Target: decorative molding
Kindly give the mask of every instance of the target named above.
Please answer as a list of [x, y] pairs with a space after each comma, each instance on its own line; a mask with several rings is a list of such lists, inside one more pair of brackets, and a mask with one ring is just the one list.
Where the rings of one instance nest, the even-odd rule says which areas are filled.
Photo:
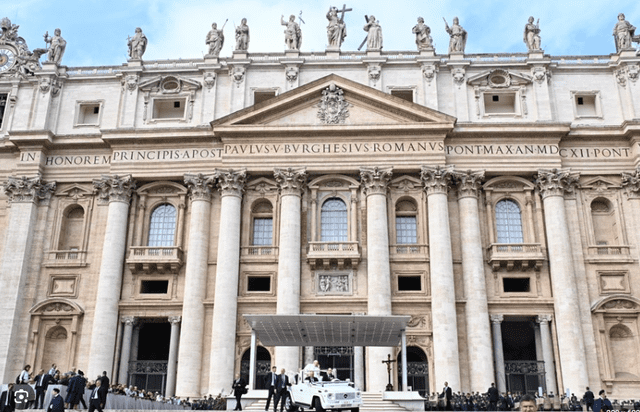
[[626, 194], [629, 199], [640, 199], [640, 166], [633, 172], [621, 172], [622, 180], [621, 185], [625, 191]]
[[539, 170], [537, 175], [535, 177], [535, 182], [539, 189], [542, 197], [544, 199], [551, 196], [563, 196], [565, 192], [572, 192], [578, 184], [579, 173], [573, 173], [568, 169], [554, 169], [550, 170]]
[[41, 202], [47, 205], [56, 188], [56, 182], [44, 183], [39, 175], [31, 178], [25, 176], [19, 177], [15, 177], [9, 176], [7, 182], [3, 184], [5, 193], [9, 198], [9, 203], [36, 203]]
[[203, 82], [204, 86], [209, 90], [211, 90], [215, 84], [215, 83], [217, 79], [217, 73], [213, 72], [209, 72], [204, 75]]
[[322, 97], [320, 102], [316, 106], [318, 109], [318, 118], [325, 124], [339, 124], [344, 123], [347, 117], [349, 117], [349, 109], [352, 105], [345, 100], [343, 90], [339, 88], [332, 82], [329, 86], [322, 91]]
[[427, 321], [425, 316], [421, 315], [411, 315], [411, 317], [407, 324], [408, 327], [413, 328], [425, 327], [427, 325]]
[[638, 305], [634, 302], [629, 300], [621, 299], [616, 299], [605, 303], [603, 306], [604, 309], [621, 309], [625, 310], [632, 309], [636, 309]]
[[423, 65], [421, 70], [424, 78], [429, 84], [434, 80], [436, 75], [439, 71], [439, 66], [438, 66], [434, 64], [426, 64], [424, 65]]
[[446, 194], [454, 176], [454, 170], [452, 165], [450, 166], [438, 166], [434, 167], [426, 166], [422, 166], [420, 175], [424, 185], [425, 190], [428, 195], [440, 193]]
[[307, 178], [306, 169], [302, 168], [294, 169], [295, 168], [280, 169], [276, 168], [274, 171], [274, 177], [280, 190], [282, 196], [289, 195], [301, 196]]
[[392, 167], [381, 168], [377, 167], [360, 167], [360, 174], [364, 192], [366, 196], [377, 194], [385, 195], [386, 197], [389, 182], [392, 176]]
[[550, 79], [550, 72], [544, 67], [533, 67], [531, 70], [533, 80], [538, 84], [542, 84], [545, 80], [549, 81]]
[[378, 65], [370, 65], [368, 68], [368, 75], [369, 79], [373, 82], [374, 86], [380, 78], [381, 72], [381, 67]]
[[198, 200], [211, 201], [212, 190], [215, 182], [215, 175], [193, 174], [184, 174], [184, 183], [187, 185], [191, 202]]
[[353, 272], [316, 272], [317, 295], [351, 295], [353, 292], [352, 280]]
[[241, 66], [234, 66], [236, 67], [231, 67], [229, 71], [229, 75], [238, 88], [239, 88], [241, 83], [243, 82], [245, 77], [246, 71], [245, 67]]
[[299, 73], [299, 68], [295, 66], [287, 66], [285, 70], [285, 76], [287, 81], [292, 84], [296, 81], [297, 81]]
[[131, 95], [138, 87], [139, 76], [135, 74], [128, 74], [124, 76], [123, 76], [121, 80], [121, 83], [125, 92], [127, 89]]
[[117, 175], [110, 176], [104, 175], [99, 179], [93, 180], [94, 189], [98, 194], [98, 201], [102, 203], [113, 202], [117, 202], [130, 203], [132, 192], [137, 187], [130, 174], [121, 176]]
[[464, 68], [458, 68], [460, 67], [456, 68], [455, 68], [451, 71], [454, 82], [458, 87], [459, 89], [465, 80], [466, 72]]
[[218, 181], [218, 187], [223, 197], [224, 196], [230, 195], [233, 196], [242, 197], [244, 190], [246, 179], [246, 171], [242, 170], [234, 171], [230, 169], [228, 170], [215, 170], [214, 176]]
[[458, 188], [458, 198], [472, 197], [477, 198], [480, 189], [482, 185], [482, 181], [485, 176], [485, 171], [474, 171], [468, 170], [463, 172], [455, 171], [453, 173], [453, 179]]

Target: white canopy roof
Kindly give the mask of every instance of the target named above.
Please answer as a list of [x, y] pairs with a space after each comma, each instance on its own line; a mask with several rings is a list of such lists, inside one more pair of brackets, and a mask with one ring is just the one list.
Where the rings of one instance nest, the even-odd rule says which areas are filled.
[[302, 314], [300, 315], [243, 315], [263, 345], [268, 346], [396, 346], [400, 344], [402, 332], [406, 329], [406, 325], [411, 316], [378, 316], [356, 315], [314, 315]]

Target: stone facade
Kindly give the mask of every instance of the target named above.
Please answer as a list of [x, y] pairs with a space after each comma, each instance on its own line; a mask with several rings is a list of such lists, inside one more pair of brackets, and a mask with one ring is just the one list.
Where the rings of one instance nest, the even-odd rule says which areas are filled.
[[[408, 345], [424, 357], [415, 364], [427, 392], [438, 391], [446, 380], [455, 391], [484, 391], [494, 380], [500, 389], [516, 391], [526, 367], [547, 391], [582, 393], [585, 386], [606, 388], [613, 398], [640, 393], [640, 121], [639, 58], [627, 49], [607, 57], [550, 56], [534, 48], [528, 54], [436, 55], [431, 47], [417, 52], [388, 51], [305, 53], [292, 48], [285, 53], [253, 54], [242, 50], [229, 59], [210, 55], [201, 60], [143, 61], [137, 58], [117, 67], [68, 67], [52, 62], [25, 72], [0, 74], [0, 102], [4, 103], [0, 128], [0, 235], [1, 273], [0, 332], [0, 377], [7, 383], [29, 362], [35, 371], [55, 361], [62, 371], [77, 367], [94, 376], [104, 370], [119, 380], [146, 379], [149, 370], [163, 377], [166, 393], [192, 397], [228, 390], [235, 372], [243, 371], [252, 334], [242, 314], [327, 314], [412, 315], [407, 331]], [[383, 358], [398, 358], [399, 348], [341, 348], [338, 352], [352, 357], [350, 376], [369, 391], [383, 391], [387, 378]], [[317, 356], [339, 349], [259, 347], [257, 362], [276, 364], [292, 371]], [[152, 330], [167, 341], [165, 354], [150, 360], [144, 348]], [[530, 329], [532, 356], [514, 348], [518, 328]]]

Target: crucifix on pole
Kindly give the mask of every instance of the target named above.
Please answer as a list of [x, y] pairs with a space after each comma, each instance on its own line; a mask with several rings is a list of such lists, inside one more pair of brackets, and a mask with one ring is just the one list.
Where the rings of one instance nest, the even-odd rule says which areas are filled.
[[387, 360], [383, 360], [382, 363], [385, 363], [387, 366], [388, 378], [388, 383], [386, 387], [386, 391], [393, 391], [393, 386], [391, 382], [391, 373], [392, 367], [391, 365], [396, 362], [396, 360], [392, 360], [390, 354], [388, 354], [388, 358]]

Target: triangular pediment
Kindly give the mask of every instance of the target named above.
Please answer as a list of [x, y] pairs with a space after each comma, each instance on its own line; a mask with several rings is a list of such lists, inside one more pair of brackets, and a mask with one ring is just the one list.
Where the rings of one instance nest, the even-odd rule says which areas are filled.
[[337, 130], [349, 131], [361, 128], [382, 130], [389, 129], [415, 128], [449, 130], [453, 129], [456, 118], [421, 105], [413, 103], [362, 84], [332, 74], [291, 90], [267, 101], [246, 108], [211, 122], [214, 134], [221, 135], [233, 134], [242, 130], [244, 135], [252, 130], [259, 130], [263, 133], [276, 130], [280, 131], [293, 129], [304, 130], [312, 129], [316, 132], [329, 132]]
[[596, 191], [605, 191], [614, 189], [618, 189], [621, 185], [613, 180], [599, 176], [583, 181], [580, 186], [584, 189], [588, 189]]

